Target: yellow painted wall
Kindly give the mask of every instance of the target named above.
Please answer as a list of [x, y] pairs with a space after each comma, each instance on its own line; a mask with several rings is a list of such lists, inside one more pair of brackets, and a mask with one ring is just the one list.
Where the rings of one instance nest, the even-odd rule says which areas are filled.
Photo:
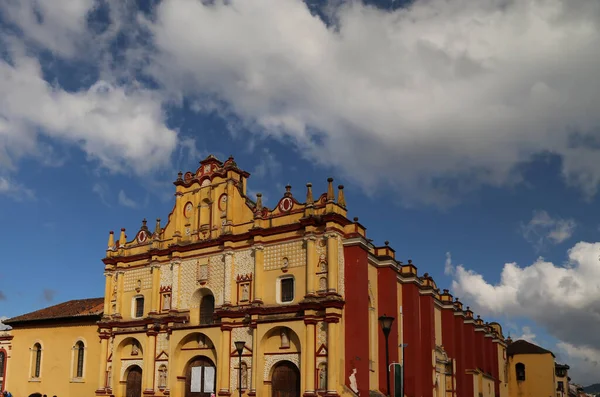
[[506, 351], [506, 347], [501, 344], [497, 344], [498, 354], [498, 362], [500, 385], [500, 397], [509, 397], [508, 376], [508, 371]]
[[[510, 397], [553, 397], [556, 395], [555, 386], [555, 366], [554, 359], [551, 354], [529, 354], [525, 355], [515, 355], [508, 358], [508, 384]], [[525, 366], [525, 381], [517, 381], [515, 365], [522, 362]]]
[[377, 267], [370, 265], [368, 271], [369, 284], [370, 288], [369, 294], [371, 306], [369, 309], [369, 350], [370, 354], [369, 359], [371, 363], [370, 366], [371, 369], [369, 379], [370, 389], [374, 390], [378, 389], [379, 383], [379, 369], [378, 338], [379, 327], [378, 320], [378, 315], [377, 298], [378, 294], [377, 273]]
[[[8, 390], [15, 396], [27, 396], [33, 393], [37, 392], [51, 396], [93, 396], [97, 387], [99, 368], [98, 358], [100, 354], [99, 342], [96, 323], [77, 325], [48, 326], [35, 328], [26, 328], [20, 327], [11, 331], [14, 336], [10, 362], [10, 377], [7, 383]], [[85, 348], [83, 378], [75, 378], [76, 372], [77, 355], [74, 346], [78, 340], [84, 341]], [[35, 343], [40, 343], [42, 347], [41, 368], [40, 377], [36, 379], [32, 378], [34, 361], [31, 350]]]

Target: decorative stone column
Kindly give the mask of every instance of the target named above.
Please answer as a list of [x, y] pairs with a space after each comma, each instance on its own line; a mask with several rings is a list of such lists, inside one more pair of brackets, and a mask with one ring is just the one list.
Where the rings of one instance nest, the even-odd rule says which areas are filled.
[[328, 273], [327, 277], [328, 283], [328, 293], [337, 293], [338, 283], [339, 266], [338, 259], [338, 242], [336, 234], [331, 233], [326, 235], [327, 239], [327, 261]]
[[248, 396], [256, 396], [256, 386], [259, 382], [258, 359], [259, 355], [258, 350], [258, 328], [256, 322], [249, 324], [253, 331], [252, 344], [252, 351], [251, 372], [251, 376], [249, 380], [250, 384], [249, 386], [250, 392], [249, 390]]
[[122, 271], [118, 271], [117, 274], [117, 296], [116, 309], [116, 313], [113, 313], [118, 317], [122, 317], [123, 304], [123, 300], [124, 278], [124, 272]]
[[315, 355], [316, 351], [315, 332], [315, 327], [318, 320], [310, 318], [311, 319], [305, 319], [306, 330], [305, 341], [305, 347], [301, 355], [305, 356], [305, 367], [304, 388], [305, 392], [302, 397], [309, 397], [316, 396], [315, 389]]
[[218, 376], [219, 390], [219, 396], [229, 396], [230, 394], [229, 390], [230, 386], [230, 366], [231, 358], [230, 360], [231, 350], [231, 327], [227, 325], [222, 325], [221, 328], [222, 333], [221, 346], [221, 356], [219, 359], [219, 372]]
[[112, 287], [112, 283], [113, 273], [109, 271], [104, 272], [105, 278], [105, 283], [104, 306], [104, 312], [103, 317], [107, 317], [111, 314], [115, 314], [110, 312], [111, 308]]
[[225, 264], [224, 275], [224, 305], [231, 305], [231, 298], [233, 262], [233, 250], [229, 250], [224, 253], [224, 260]]
[[156, 314], [160, 312], [160, 307], [159, 309], [160, 301], [160, 264], [157, 262], [152, 262], [151, 266], [152, 282], [151, 306], [150, 314]]
[[315, 296], [315, 269], [317, 268], [316, 247], [316, 237], [312, 234], [305, 237], [304, 239], [306, 242], [306, 255], [307, 259], [306, 268], [306, 296]]
[[172, 277], [171, 284], [172, 288], [171, 295], [171, 307], [170, 311], [174, 311], [176, 312], [179, 307], [179, 272], [181, 260], [178, 258], [173, 258], [171, 263]]
[[108, 339], [110, 338], [110, 334], [106, 333], [101, 333], [99, 334], [101, 344], [100, 351], [100, 365], [98, 377], [98, 387], [95, 394], [104, 394], [106, 389], [109, 385], [106, 384], [106, 372], [108, 352]]
[[339, 324], [339, 318], [328, 318], [324, 321], [328, 322], [327, 339], [327, 395], [337, 396], [337, 390], [339, 383], [338, 375], [339, 371], [338, 365], [340, 365], [340, 361], [338, 357], [339, 351], [340, 353], [339, 346], [340, 339], [338, 334]]
[[154, 394], [154, 382], [155, 368], [156, 346], [156, 337], [157, 333], [154, 329], [150, 329], [145, 333], [147, 334], [146, 347], [143, 357], [144, 366], [143, 375], [143, 384], [144, 394]]
[[262, 289], [261, 280], [262, 274], [264, 270], [264, 246], [259, 244], [253, 247], [254, 251], [254, 273], [253, 277], [254, 285], [253, 291], [254, 295], [253, 303], [262, 303]]

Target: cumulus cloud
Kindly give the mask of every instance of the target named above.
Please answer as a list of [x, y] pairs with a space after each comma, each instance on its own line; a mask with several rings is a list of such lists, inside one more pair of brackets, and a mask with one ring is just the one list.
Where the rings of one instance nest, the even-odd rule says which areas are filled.
[[0, 316], [0, 331], [7, 330], [11, 329], [11, 327], [3, 323], [4, 321], [8, 319], [8, 317], [4, 316]]
[[536, 343], [535, 339], [537, 335], [533, 332], [532, 331], [530, 327], [526, 326], [522, 327], [522, 334], [521, 334], [511, 338], [514, 340], [521, 340], [519, 339], [525, 340], [532, 343]]
[[532, 219], [526, 224], [521, 224], [521, 230], [525, 239], [534, 245], [537, 250], [541, 250], [547, 242], [558, 244], [563, 242], [572, 237], [576, 227], [576, 222], [572, 219], [552, 218], [546, 211], [540, 210], [534, 211]]
[[10, 164], [16, 159], [35, 150], [37, 134], [41, 133], [51, 138], [78, 146], [91, 158], [110, 171], [143, 174], [169, 163], [170, 156], [177, 143], [177, 133], [165, 126], [161, 102], [152, 91], [135, 87], [116, 86], [100, 80], [87, 89], [76, 92], [68, 92], [45, 81], [39, 63], [36, 59], [22, 55], [16, 55], [11, 63], [0, 61], [0, 91], [4, 93], [0, 99], [0, 136], [6, 144], [0, 143], [0, 154], [4, 154], [4, 162]]
[[416, 1], [401, 9], [391, 12], [352, 1], [336, 9], [333, 16], [334, 26], [327, 26], [300, 1], [284, 0], [209, 2], [175, 0], [160, 3], [152, 20], [147, 22], [157, 50], [148, 71], [166, 88], [178, 94], [206, 98], [212, 104], [219, 102], [224, 110], [265, 135], [290, 139], [304, 155], [322, 164], [333, 165], [366, 188], [387, 184], [402, 191], [404, 200], [444, 205], [453, 202], [457, 194], [485, 185], [502, 186], [520, 181], [517, 165], [530, 160], [536, 154], [548, 152], [561, 157], [563, 178], [591, 197], [596, 191], [600, 178], [598, 146], [589, 144], [600, 121], [600, 81], [595, 77], [600, 65], [600, 3], [593, 0], [542, 0], [504, 1], [498, 0]]
[[[474, 302], [476, 309], [484, 314], [517, 318], [525, 318], [533, 321], [563, 343], [562, 347], [573, 346], [567, 353], [592, 349], [600, 350], [600, 336], [596, 331], [600, 326], [600, 262], [600, 243], [578, 242], [568, 252], [568, 259], [565, 264], [554, 264], [541, 258], [528, 266], [520, 267], [515, 263], [504, 264], [499, 283], [492, 283], [485, 280], [483, 276], [461, 265], [456, 267], [452, 287], [455, 293], [466, 300]], [[532, 333], [524, 329], [524, 335]]]

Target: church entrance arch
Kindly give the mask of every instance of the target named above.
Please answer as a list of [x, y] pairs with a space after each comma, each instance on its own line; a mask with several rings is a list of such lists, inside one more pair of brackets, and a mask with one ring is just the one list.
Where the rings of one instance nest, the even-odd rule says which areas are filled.
[[296, 365], [289, 361], [280, 361], [274, 368], [272, 374], [272, 397], [300, 397], [300, 373]]
[[135, 365], [130, 367], [127, 374], [126, 383], [126, 397], [141, 397], [142, 391], [142, 370], [139, 366]]
[[216, 367], [212, 360], [204, 356], [196, 356], [188, 363], [186, 368], [185, 397], [210, 397], [212, 393], [216, 393]]

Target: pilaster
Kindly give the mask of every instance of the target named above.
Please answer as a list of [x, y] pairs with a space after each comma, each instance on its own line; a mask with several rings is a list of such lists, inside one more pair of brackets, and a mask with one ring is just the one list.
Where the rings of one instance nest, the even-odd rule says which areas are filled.
[[336, 234], [332, 233], [326, 234], [327, 240], [327, 264], [328, 272], [327, 276], [328, 284], [328, 293], [335, 294], [337, 293], [338, 283], [339, 266], [338, 259], [338, 240]]
[[156, 314], [160, 312], [159, 304], [160, 304], [159, 300], [160, 294], [159, 295], [160, 287], [160, 266], [158, 262], [153, 262], [151, 265], [152, 283], [151, 306], [150, 314]]
[[146, 350], [143, 357], [144, 364], [143, 379], [143, 383], [144, 395], [154, 395], [154, 384], [156, 348], [156, 338], [157, 332], [153, 330], [147, 330]]
[[100, 353], [100, 365], [98, 377], [98, 387], [95, 394], [105, 394], [107, 386], [106, 383], [106, 372], [108, 352], [108, 340], [110, 337], [110, 335], [106, 333], [100, 333], [100, 340], [101, 344]]
[[315, 271], [317, 267], [316, 248], [316, 237], [312, 234], [305, 237], [304, 239], [306, 242], [306, 255], [307, 259], [306, 268], [306, 296], [315, 296]]
[[221, 334], [222, 338], [221, 341], [221, 358], [219, 361], [219, 372], [218, 376], [219, 392], [218, 391], [219, 396], [227, 396], [231, 395], [229, 390], [230, 386], [230, 369], [231, 337], [231, 327], [223, 325], [221, 328]]
[[105, 277], [105, 284], [104, 305], [104, 309], [103, 313], [104, 313], [103, 317], [108, 317], [111, 313], [110, 311], [112, 291], [112, 285], [113, 273], [108, 271], [104, 273]]
[[117, 296], [116, 313], [113, 314], [118, 317], [122, 317], [123, 304], [123, 300], [124, 278], [124, 272], [122, 271], [118, 271], [117, 274]]
[[224, 305], [231, 305], [232, 274], [233, 268], [233, 250], [229, 250], [224, 253], [225, 270], [224, 268]]
[[303, 397], [309, 397], [316, 396], [315, 387], [316, 370], [315, 366], [316, 340], [315, 342], [316, 332], [315, 328], [317, 321], [314, 319], [305, 319], [306, 330], [305, 339], [305, 350], [303, 356], [305, 357], [304, 364], [305, 371], [304, 382], [304, 392]]
[[253, 277], [254, 287], [253, 289], [254, 297], [253, 303], [262, 303], [262, 284], [261, 286], [262, 275], [264, 268], [264, 245], [258, 244], [253, 246], [254, 252], [254, 273]]

